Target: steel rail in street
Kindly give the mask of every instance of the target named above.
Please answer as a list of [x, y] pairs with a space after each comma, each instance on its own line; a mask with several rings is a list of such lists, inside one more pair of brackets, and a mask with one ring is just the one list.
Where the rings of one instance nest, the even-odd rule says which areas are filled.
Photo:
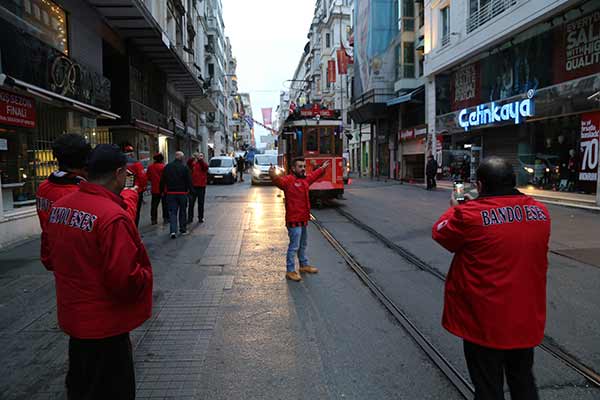
[[[439, 279], [445, 282], [446, 275], [417, 256], [408, 250], [398, 245], [369, 226], [347, 212], [338, 207], [334, 207], [335, 211], [347, 219], [355, 225], [368, 233], [409, 262], [418, 268], [433, 275]], [[543, 350], [566, 365], [567, 367], [586, 379], [596, 387], [600, 387], [600, 373], [587, 366], [571, 354], [565, 351], [558, 346], [548, 337], [544, 335], [544, 341], [538, 346]]]
[[405, 330], [424, 351], [432, 361], [450, 381], [462, 396], [466, 399], [472, 399], [474, 392], [474, 388], [470, 382], [447, 360], [435, 346], [417, 327], [409, 318], [381, 289], [369, 276], [362, 266], [351, 256], [341, 244], [318, 220], [315, 216], [311, 214], [311, 219], [319, 231], [377, 298], [395, 318]]

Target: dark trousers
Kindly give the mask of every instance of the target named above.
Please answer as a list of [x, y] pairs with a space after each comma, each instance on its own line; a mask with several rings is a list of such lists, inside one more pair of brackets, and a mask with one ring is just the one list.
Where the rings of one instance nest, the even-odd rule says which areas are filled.
[[184, 194], [167, 194], [166, 197], [169, 211], [170, 233], [177, 233], [178, 227], [178, 221], [179, 223], [179, 232], [186, 232], [187, 218], [187, 206], [188, 196]]
[[68, 400], [131, 400], [135, 399], [135, 376], [133, 363], [132, 350], [129, 333], [103, 339], [78, 339], [71, 337], [69, 341], [69, 367], [66, 379], [67, 395]]
[[198, 220], [201, 221], [204, 219], [204, 211], [205, 197], [206, 187], [194, 187], [189, 197], [188, 216], [188, 222], [191, 223], [194, 218], [194, 207], [196, 200], [198, 203]]
[[159, 204], [162, 205], [162, 215], [163, 221], [169, 221], [169, 216], [168, 209], [166, 200], [164, 196], [159, 194], [152, 194], [151, 209], [151, 221], [156, 224], [158, 217], [158, 208]]
[[239, 169], [241, 170], [238, 170], [239, 178], [240, 178], [240, 182], [243, 182], [244, 181], [243, 176], [244, 178], [244, 173], [243, 169]]
[[427, 175], [427, 190], [429, 190], [435, 188], [436, 188], [436, 182], [435, 175]]
[[138, 191], [138, 198], [136, 216], [136, 226], [139, 226], [139, 223], [141, 214], [141, 210], [143, 202], [143, 193], [139, 193]]
[[477, 345], [464, 340], [464, 352], [470, 376], [476, 391], [474, 400], [504, 400], [504, 375], [506, 377], [512, 400], [539, 400], [538, 394], [533, 374], [534, 348], [503, 350], [493, 349]]

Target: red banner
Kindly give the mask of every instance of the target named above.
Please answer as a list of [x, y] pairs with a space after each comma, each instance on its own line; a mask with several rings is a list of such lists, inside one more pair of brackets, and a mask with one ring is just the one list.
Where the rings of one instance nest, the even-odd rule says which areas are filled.
[[335, 83], [336, 81], [336, 64], [335, 60], [330, 60], [328, 61], [327, 74], [327, 81], [330, 83]]
[[415, 138], [415, 130], [413, 129], [404, 129], [399, 131], [399, 140], [402, 141], [409, 140]]
[[481, 95], [480, 92], [481, 83], [480, 72], [480, 64], [477, 62], [462, 67], [451, 74], [450, 88], [451, 104], [452, 109], [454, 110], [471, 107], [479, 104]]
[[338, 67], [338, 72], [340, 75], [344, 75], [348, 73], [348, 68], [349, 58], [347, 54], [345, 49], [342, 44], [340, 49], [336, 51]]
[[600, 70], [600, 9], [567, 23], [560, 28], [555, 30], [554, 56], [553, 58], [554, 82], [558, 83], [574, 79], [596, 73]]
[[598, 176], [598, 170], [600, 154], [600, 112], [584, 114], [581, 117], [581, 135], [580, 150], [579, 179], [580, 182], [597, 182]]
[[266, 125], [272, 125], [272, 108], [263, 108], [261, 109], [263, 118], [263, 123]]
[[0, 90], [0, 123], [8, 125], [17, 126], [28, 128], [35, 128], [36, 124], [36, 119], [35, 100], [32, 98], [23, 96]]
[[322, 117], [331, 118], [335, 116], [334, 110], [328, 109], [323, 109], [321, 108], [319, 103], [315, 103], [309, 108], [304, 108], [300, 110], [300, 115], [306, 117], [314, 117], [318, 115], [318, 116]]

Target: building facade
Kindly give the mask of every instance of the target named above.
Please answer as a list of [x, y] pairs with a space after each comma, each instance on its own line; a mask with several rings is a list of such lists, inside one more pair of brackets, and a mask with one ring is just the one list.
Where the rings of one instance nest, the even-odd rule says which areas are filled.
[[596, 1], [498, 0], [483, 2], [456, 0], [437, 2], [426, 1], [425, 67], [429, 137], [436, 150], [443, 177], [473, 180], [475, 170], [481, 158], [496, 155], [509, 159], [517, 172], [517, 185], [547, 190], [598, 194], [598, 175], [600, 112], [600, 26], [600, 3]]

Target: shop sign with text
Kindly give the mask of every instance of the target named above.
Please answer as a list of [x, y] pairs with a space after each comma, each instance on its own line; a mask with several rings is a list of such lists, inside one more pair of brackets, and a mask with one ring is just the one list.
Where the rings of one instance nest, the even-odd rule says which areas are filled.
[[18, 126], [28, 128], [35, 128], [36, 124], [36, 117], [35, 102], [32, 98], [23, 96], [0, 90], [0, 123], [7, 125]]
[[535, 105], [533, 99], [534, 91], [530, 90], [527, 94], [527, 98], [500, 105], [495, 102], [479, 105], [474, 109], [462, 109], [458, 115], [458, 125], [466, 131], [470, 128], [501, 123], [511, 123], [518, 124], [524, 121], [528, 117], [532, 117], [535, 113]]
[[596, 182], [598, 177], [598, 170], [600, 154], [600, 113], [588, 113], [581, 116], [581, 135], [580, 150], [581, 158], [579, 176], [579, 181], [591, 181]]

